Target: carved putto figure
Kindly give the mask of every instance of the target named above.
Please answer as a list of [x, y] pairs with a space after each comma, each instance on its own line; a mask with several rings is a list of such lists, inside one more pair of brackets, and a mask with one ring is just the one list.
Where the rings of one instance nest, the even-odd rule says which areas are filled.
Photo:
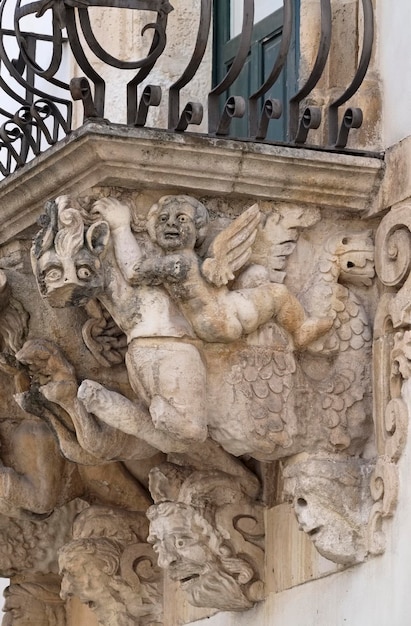
[[183, 196], [164, 196], [150, 209], [147, 219], [147, 229], [152, 239], [164, 251], [164, 256], [145, 259], [131, 231], [131, 218], [129, 208], [111, 197], [96, 202], [93, 210], [100, 213], [109, 224], [114, 243], [117, 262], [126, 280], [132, 284], [164, 284], [172, 299], [180, 304], [182, 311], [199, 338], [207, 342], [231, 342], [251, 333], [275, 316], [279, 323], [292, 334], [297, 347], [303, 347], [331, 328], [331, 320], [307, 320], [300, 304], [284, 285], [271, 282], [263, 267], [249, 266], [241, 276], [241, 281], [246, 287], [239, 289], [226, 286], [244, 266], [250, 258], [261, 216], [258, 205], [254, 205], [235, 220], [214, 239], [204, 261], [194, 251], [205, 239], [209, 219], [206, 207], [194, 198]]
[[[32, 265], [40, 292], [53, 307], [85, 306], [89, 319], [83, 327], [83, 338], [99, 365], [116, 367], [104, 372], [93, 364], [76, 365], [76, 349], [40, 336], [23, 324], [1, 368], [14, 382], [18, 405], [47, 431], [44, 448], [36, 448], [37, 461], [44, 464], [45, 450], [52, 450], [56, 468], [44, 480], [31, 468], [1, 474], [12, 475], [13, 487], [0, 494], [10, 511], [45, 514], [77, 494], [91, 505], [76, 518], [73, 538], [59, 551], [63, 598], [74, 595], [90, 606], [102, 626], [159, 626], [161, 622], [159, 572], [152, 567], [157, 552], [158, 563], [181, 588], [192, 605], [234, 611], [246, 610], [264, 597], [264, 537], [260, 481], [249, 467], [257, 461], [283, 460], [286, 493], [292, 499], [300, 524], [322, 555], [346, 566], [362, 561], [375, 550], [367, 535], [382, 498], [367, 489], [371, 481], [377, 484], [380, 468], [360, 458], [371, 431], [369, 372], [371, 332], [362, 298], [373, 277], [373, 244], [368, 232], [329, 234], [305, 282], [294, 281], [295, 259], [285, 266], [302, 230], [318, 222], [320, 213], [255, 204], [235, 218], [215, 216], [211, 199], [204, 204], [189, 195], [163, 196], [144, 216], [116, 197], [72, 200], [64, 195], [49, 204], [32, 248]], [[0, 277], [0, 296], [4, 292], [3, 316], [10, 313], [10, 290]], [[41, 485], [38, 500], [20, 485]], [[138, 527], [147, 508], [151, 531]], [[150, 467], [150, 489], [155, 504], [150, 507], [146, 486]], [[86, 316], [82, 311], [61, 313], [80, 320]], [[311, 243], [309, 233], [295, 253]], [[250, 464], [235, 457], [251, 456]], [[60, 313], [46, 310], [55, 320]]]
[[159, 566], [167, 570], [172, 580], [178, 581], [191, 604], [200, 607], [213, 607], [222, 610], [238, 611], [248, 608], [263, 597], [264, 537], [262, 507], [251, 500], [241, 488], [240, 480], [219, 472], [196, 472], [170, 465], [165, 465], [153, 469], [150, 475], [150, 490], [156, 504], [148, 510], [147, 515], [150, 521], [150, 533], [148, 539], [157, 553]]
[[[369, 285], [373, 274], [373, 248], [367, 234], [336, 236], [326, 244], [326, 261], [321, 261], [312, 289], [302, 294], [312, 318], [307, 318], [301, 305], [284, 285], [271, 281], [265, 268], [248, 263], [252, 253], [252, 244], [259, 233], [260, 211], [252, 206], [214, 238], [203, 261], [193, 248], [206, 236], [208, 216], [205, 206], [189, 196], [167, 196], [154, 205], [148, 214], [147, 229], [157, 246], [131, 232], [129, 207], [114, 198], [98, 199], [88, 213], [64, 196], [48, 206], [48, 215], [33, 247], [33, 265], [41, 292], [54, 307], [83, 304], [96, 296], [127, 337], [126, 366], [131, 387], [149, 410], [94, 381], [84, 380], [77, 392], [81, 407], [76, 423], [86, 423], [90, 416], [128, 434], [162, 452], [192, 452], [206, 460], [211, 441], [202, 444], [208, 435], [233, 455], [249, 454], [263, 460], [282, 458], [320, 445], [329, 452], [341, 449], [356, 454], [369, 436], [371, 420], [365, 379], [370, 339], [369, 325], [361, 303], [345, 284]], [[310, 399], [312, 418], [308, 419], [300, 402], [308, 392]], [[295, 345], [306, 348], [298, 360], [294, 357]], [[282, 255], [290, 254], [292, 246], [278, 245]], [[355, 351], [355, 375], [350, 370], [351, 351]]]
[[[112, 248], [116, 249], [116, 239], [111, 237], [107, 221], [97, 220], [87, 228], [82, 214], [78, 209], [69, 207], [69, 200], [63, 197], [49, 207], [49, 223], [37, 238], [33, 250], [34, 265], [40, 289], [53, 306], [66, 306], [84, 304], [92, 297], [98, 297], [127, 337], [128, 346], [126, 360], [130, 383], [134, 390], [149, 406], [150, 414], [155, 426], [177, 440], [204, 441], [207, 436], [205, 390], [204, 386], [205, 368], [199, 353], [195, 346], [179, 340], [183, 337], [194, 337], [189, 324], [165, 290], [160, 285], [140, 284], [136, 287], [128, 282], [123, 276]], [[168, 374], [173, 370], [190, 374], [190, 391], [174, 377]], [[136, 242], [130, 230], [120, 242], [127, 252], [130, 240]]]

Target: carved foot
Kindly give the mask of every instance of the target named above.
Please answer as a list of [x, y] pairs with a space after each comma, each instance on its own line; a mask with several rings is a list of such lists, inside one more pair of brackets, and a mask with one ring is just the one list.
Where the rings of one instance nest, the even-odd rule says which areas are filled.
[[[78, 390], [78, 398], [88, 412], [93, 414], [99, 419], [113, 428], [133, 436], [135, 440], [134, 446], [136, 453], [143, 440], [145, 448], [148, 444], [157, 450], [167, 453], [174, 452], [186, 452], [188, 444], [178, 440], [167, 433], [155, 429], [150, 413], [120, 394], [107, 389], [95, 381], [89, 380], [84, 380]], [[143, 458], [148, 458], [151, 454], [146, 454]]]
[[79, 400], [88, 412], [93, 414], [104, 422], [110, 426], [123, 432], [134, 436], [138, 438], [143, 437], [141, 430], [144, 426], [144, 417], [151, 422], [149, 415], [144, 416], [137, 406], [127, 398], [117, 393], [106, 388], [97, 382], [87, 379], [83, 381], [78, 389], [77, 396]]
[[161, 396], [155, 395], [152, 400], [149, 409], [155, 428], [163, 431], [181, 440], [189, 442], [203, 442], [207, 439], [208, 431], [205, 425], [198, 423], [198, 420], [193, 419], [189, 419], [187, 415], [179, 411], [168, 402]]
[[58, 345], [51, 341], [46, 339], [35, 339], [26, 341], [23, 347], [16, 355], [16, 359], [21, 363], [27, 366], [34, 381], [41, 385], [45, 385], [50, 382], [72, 381], [76, 381], [75, 371], [73, 367], [65, 357]]
[[68, 380], [66, 381], [50, 382], [40, 387], [40, 390], [44, 397], [51, 402], [61, 405], [68, 401], [72, 401], [77, 395], [77, 381]]
[[88, 412], [92, 413], [98, 416], [102, 414], [107, 418], [106, 422], [115, 427], [116, 427], [116, 418], [113, 411], [111, 414], [112, 418], [111, 420], [107, 410], [113, 403], [112, 391], [111, 392], [98, 382], [86, 379], [81, 384], [78, 389], [77, 396]]
[[329, 317], [324, 318], [310, 318], [306, 320], [294, 334], [294, 341], [296, 349], [303, 349], [330, 330], [333, 324], [333, 319]]

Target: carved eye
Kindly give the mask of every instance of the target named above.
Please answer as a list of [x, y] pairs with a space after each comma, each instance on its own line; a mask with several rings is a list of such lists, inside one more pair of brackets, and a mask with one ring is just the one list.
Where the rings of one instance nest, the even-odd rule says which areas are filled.
[[77, 269], [77, 274], [78, 278], [82, 280], [86, 280], [92, 276], [92, 271], [90, 267], [86, 266], [82, 266], [78, 268]]
[[180, 549], [184, 548], [186, 544], [185, 540], [181, 538], [177, 538], [175, 542], [176, 547]]
[[186, 223], [188, 220], [188, 216], [183, 214], [178, 216], [178, 221], [181, 223]]
[[159, 216], [158, 220], [160, 223], [164, 223], [167, 222], [168, 218], [169, 217], [165, 214], [163, 214]]
[[57, 281], [61, 279], [63, 274], [62, 269], [58, 267], [52, 267], [46, 271], [45, 276], [45, 280], [51, 282]]

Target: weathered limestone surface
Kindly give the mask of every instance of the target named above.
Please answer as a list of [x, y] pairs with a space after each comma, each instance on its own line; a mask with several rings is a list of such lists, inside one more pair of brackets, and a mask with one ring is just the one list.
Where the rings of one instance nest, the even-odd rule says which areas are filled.
[[382, 159], [300, 149], [184, 135], [91, 122], [76, 131], [0, 184], [0, 198], [3, 208], [0, 218], [1, 241], [7, 241], [35, 223], [47, 200], [62, 193], [78, 195], [97, 185], [124, 187], [128, 189], [160, 190], [160, 194], [151, 193], [151, 202], [165, 193], [191, 193], [197, 195], [233, 195], [236, 199], [245, 198], [251, 204], [257, 200], [316, 207], [332, 211], [351, 212], [358, 215], [370, 210], [381, 210], [388, 207], [389, 198], [384, 198], [385, 203], [375, 206], [375, 198], [385, 171]]
[[[49, 624], [49, 604], [66, 626], [84, 626], [86, 610], [100, 626], [174, 626], [227, 610], [241, 614], [299, 585], [355, 566], [365, 568], [385, 551], [385, 520], [394, 514], [398, 490], [398, 462], [406, 438], [408, 354], [407, 284], [395, 295], [403, 279], [385, 275], [391, 248], [385, 240], [403, 224], [408, 241], [408, 204], [387, 214], [379, 228], [377, 218], [364, 220], [385, 169], [380, 160], [186, 137], [91, 124], [0, 186], [1, 197], [12, 200], [2, 219], [14, 217], [3, 229], [0, 268], [0, 375], [2, 383], [0, 502], [6, 535], [4, 546], [12, 546], [15, 525], [33, 538], [25, 558], [1, 570], [12, 577], [5, 624], [21, 624], [13, 614], [13, 597], [19, 597], [27, 617], [30, 593], [40, 602], [41, 626]], [[44, 526], [61, 514], [66, 521], [45, 560], [37, 558]], [[377, 406], [373, 411], [371, 377], [373, 340]], [[379, 299], [373, 264], [390, 293]]]

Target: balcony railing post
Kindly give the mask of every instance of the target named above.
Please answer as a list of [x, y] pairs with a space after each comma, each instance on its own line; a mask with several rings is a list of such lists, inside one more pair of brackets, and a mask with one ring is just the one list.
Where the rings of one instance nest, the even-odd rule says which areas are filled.
[[[16, 106], [13, 111], [0, 108], [2, 138], [0, 147], [7, 151], [6, 163], [1, 164], [1, 174], [7, 175], [70, 131], [73, 98], [83, 101], [85, 118], [104, 119], [106, 88], [101, 65], [135, 72], [127, 84], [125, 96], [128, 126], [146, 126], [150, 107], [168, 106], [168, 127], [170, 131], [183, 132], [191, 125], [199, 125], [203, 120], [206, 107], [201, 98], [189, 99], [182, 111], [180, 92], [201, 72], [209, 41], [214, 6], [212, 0], [201, 0], [196, 27], [197, 33], [191, 57], [180, 76], [168, 89], [167, 102], [162, 102], [163, 86], [147, 82], [156, 63], [166, 48], [168, 19], [173, 7], [168, 0], [70, 0], [66, 2], [51, 2], [47, 0], [35, 0], [22, 5], [22, 0], [0, 0], [0, 89]], [[254, 0], [243, 0], [243, 20], [238, 48], [222, 79], [208, 93], [208, 135], [230, 136], [231, 122], [236, 117], [248, 116], [248, 129], [243, 135], [252, 140], [267, 141], [270, 121], [288, 115], [288, 140], [291, 145], [307, 143], [310, 130], [320, 127], [324, 120], [323, 110], [315, 100], [314, 91], [324, 73], [330, 55], [333, 20], [338, 20], [339, 11], [332, 12], [332, 0], [317, 0], [320, 10], [320, 34], [313, 67], [298, 90], [288, 102], [270, 96], [270, 91], [283, 74], [293, 50], [293, 25], [295, 21], [295, 0], [283, 0], [281, 38], [275, 60], [251, 95], [237, 92], [238, 78], [247, 65], [250, 49], [254, 50]], [[156, 17], [143, 26], [140, 34], [153, 33], [146, 57], [133, 60], [123, 60], [112, 55], [103, 48], [94, 33], [91, 11], [109, 8], [151, 12]], [[372, 0], [358, 0], [363, 19], [362, 48], [357, 68], [349, 86], [327, 107], [328, 144], [319, 147], [345, 149], [351, 129], [361, 127], [364, 113], [353, 101], [341, 115], [341, 107], [354, 97], [363, 83], [371, 59], [374, 31]], [[57, 77], [63, 58], [63, 36], [64, 28], [73, 55], [84, 76], [65, 82]], [[50, 35], [21, 30], [20, 22], [29, 16], [40, 17], [49, 15]], [[39, 55], [39, 41], [46, 42], [52, 51], [48, 65], [44, 68]], [[6, 29], [5, 24], [6, 6], [14, 3], [14, 30]], [[13, 36], [20, 50], [17, 59], [11, 59], [5, 41]], [[92, 60], [94, 55], [99, 61], [98, 65]], [[145, 83], [139, 98], [138, 90]], [[132, 42], [132, 52], [137, 46]], [[177, 20], [185, 15], [176, 15]]]

